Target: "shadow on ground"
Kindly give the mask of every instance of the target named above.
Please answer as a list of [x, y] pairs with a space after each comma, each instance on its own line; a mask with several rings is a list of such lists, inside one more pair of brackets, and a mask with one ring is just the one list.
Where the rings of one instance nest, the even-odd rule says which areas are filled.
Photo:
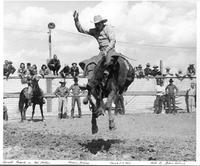
[[106, 141], [103, 139], [96, 139], [98, 140], [93, 139], [92, 141], [87, 141], [87, 143], [79, 143], [81, 146], [86, 148], [93, 154], [98, 154], [96, 153], [100, 151], [104, 151], [108, 152], [112, 144], [118, 144], [123, 142], [124, 144], [124, 141], [117, 139], [106, 140]]

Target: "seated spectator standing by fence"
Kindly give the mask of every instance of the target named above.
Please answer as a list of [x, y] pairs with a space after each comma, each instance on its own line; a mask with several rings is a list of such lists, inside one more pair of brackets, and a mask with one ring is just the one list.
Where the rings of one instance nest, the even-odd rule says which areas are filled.
[[[168, 109], [168, 113], [173, 113], [173, 114], [177, 113], [175, 103], [175, 97], [178, 92], [178, 88], [173, 84], [173, 80], [171, 78], [169, 81], [169, 85], [167, 85], [167, 87], [165, 89], [167, 95], [168, 107], [169, 111]], [[173, 106], [173, 111], [171, 110], [171, 106]]]
[[150, 63], [148, 63], [147, 62], [146, 67], [144, 70], [144, 74], [147, 79], [150, 78], [148, 77], [152, 75], [152, 71], [150, 67]]
[[175, 75], [181, 82], [186, 76], [185, 73], [184, 75], [181, 69], [179, 69], [177, 74], [176, 72]]
[[4, 76], [6, 76], [6, 80], [10, 75], [10, 74], [14, 74], [14, 73], [16, 70], [14, 66], [12, 65], [12, 61], [5, 60], [3, 68], [4, 70]]
[[79, 75], [79, 69], [77, 65], [77, 63], [72, 63], [72, 66], [70, 70], [71, 70], [70, 73], [71, 71], [71, 76], [75, 78], [76, 77]]
[[195, 77], [196, 73], [196, 71], [194, 67], [194, 64], [190, 64], [188, 68], [187, 69], [187, 76], [192, 79], [192, 77]]
[[187, 111], [188, 113], [191, 112], [195, 111], [196, 103], [195, 105], [196, 101], [195, 102], [196, 95], [196, 91], [195, 82], [191, 82], [191, 87], [187, 90], [186, 95], [186, 101]]
[[27, 83], [27, 78], [26, 80], [27, 73], [27, 69], [25, 68], [25, 64], [24, 63], [20, 63], [20, 68], [18, 70], [18, 75], [21, 79], [21, 83], [23, 84]]
[[169, 67], [164, 68], [166, 69], [164, 73], [163, 74], [164, 77], [173, 77], [173, 73], [170, 72], [171, 68]]
[[60, 72], [60, 74], [62, 78], [66, 78], [66, 75], [67, 77], [70, 73], [70, 67], [66, 64], [65, 63], [64, 67]]
[[44, 63], [41, 67], [40, 71], [39, 72], [40, 75], [44, 78], [45, 75], [49, 75], [50, 74], [50, 70], [48, 68]]
[[72, 101], [72, 106], [71, 113], [71, 117], [74, 118], [74, 115], [75, 103], [77, 103], [78, 111], [78, 115], [79, 113], [78, 117], [81, 118], [82, 114], [81, 109], [81, 105], [80, 96], [81, 92], [80, 85], [78, 83], [78, 78], [75, 77], [74, 80], [74, 84], [70, 86], [72, 87], [69, 88], [69, 91], [72, 91], [72, 96], [73, 94]]
[[67, 109], [68, 98], [67, 98], [69, 94], [69, 90], [66, 86], [65, 87], [66, 83], [67, 82], [63, 81], [58, 82], [62, 85], [58, 87], [57, 88], [54, 93], [58, 98], [58, 118], [60, 119], [64, 118], [68, 118], [68, 107]]
[[60, 63], [60, 61], [57, 57], [55, 53], [52, 59], [50, 59], [49, 63], [48, 61], [48, 66], [51, 71], [53, 71], [54, 76], [55, 75], [58, 75], [58, 72], [61, 66]]
[[138, 64], [137, 73], [136, 77], [139, 78], [144, 78], [144, 72], [142, 68], [142, 67], [141, 63], [139, 66]]
[[155, 76], [153, 77], [161, 75], [161, 73], [158, 69], [158, 66], [154, 65], [153, 68], [152, 72], [152, 76]]
[[154, 113], [158, 114], [162, 112], [162, 106], [164, 103], [165, 93], [165, 89], [164, 84], [162, 79], [161, 78], [158, 82], [158, 85], [156, 87], [156, 99], [154, 105], [154, 109], [155, 107]]

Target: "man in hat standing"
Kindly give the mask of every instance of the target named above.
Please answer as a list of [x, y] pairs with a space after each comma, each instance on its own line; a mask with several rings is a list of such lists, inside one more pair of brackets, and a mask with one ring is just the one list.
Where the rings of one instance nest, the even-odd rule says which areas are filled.
[[77, 65], [78, 64], [74, 62], [73, 64], [72, 62], [72, 66], [70, 70], [71, 76], [75, 78], [76, 77], [79, 75], [79, 69]]
[[187, 111], [188, 113], [191, 112], [195, 111], [196, 104], [195, 101], [196, 103], [195, 99], [196, 95], [196, 90], [195, 83], [196, 82], [192, 81], [189, 89], [187, 90], [186, 95], [186, 101]]
[[97, 71], [94, 71], [94, 75], [93, 76], [88, 83], [89, 86], [92, 87], [98, 83], [97, 79], [102, 75], [101, 72], [104, 72], [103, 76], [104, 74], [109, 75], [111, 68], [112, 63], [113, 65], [114, 58], [111, 56], [120, 54], [115, 51], [115, 45], [116, 41], [114, 33], [111, 29], [111, 27], [105, 24], [107, 21], [107, 19], [103, 19], [102, 16], [98, 15], [94, 16], [94, 22], [95, 28], [94, 28], [87, 30], [82, 27], [79, 21], [79, 15], [77, 11], [75, 11], [73, 15], [76, 27], [79, 32], [93, 36], [97, 41], [99, 45], [99, 48], [100, 52], [98, 56], [102, 57], [101, 58], [101, 63], [97, 64], [100, 65], [96, 67]]
[[67, 106], [68, 100], [67, 98], [69, 94], [69, 90], [68, 89], [65, 85], [66, 85], [66, 82], [65, 81], [61, 82], [63, 81], [58, 82], [62, 85], [58, 87], [57, 88], [54, 93], [58, 98], [58, 118], [62, 119], [63, 118], [67, 118], [68, 116], [68, 111]]
[[[168, 103], [169, 113], [171, 113], [175, 114], [176, 113], [175, 106], [175, 96], [178, 92], [178, 88], [173, 84], [173, 80], [171, 78], [169, 81], [169, 85], [167, 85], [167, 87], [165, 89], [167, 95], [167, 99]], [[171, 108], [171, 105], [173, 105], [173, 112], [172, 112]]]
[[155, 107], [154, 113], [158, 114], [162, 112], [162, 106], [164, 103], [165, 88], [163, 82], [164, 84], [163, 79], [161, 79], [158, 81], [158, 85], [156, 87], [156, 98], [154, 107]]
[[78, 117], [81, 118], [82, 115], [81, 110], [81, 105], [80, 96], [81, 92], [80, 85], [78, 83], [78, 79], [76, 76], [74, 79], [74, 84], [70, 86], [72, 87], [69, 88], [69, 92], [72, 91], [72, 96], [73, 94], [72, 101], [72, 106], [71, 113], [71, 117], [74, 118], [74, 115], [75, 103], [77, 103], [78, 111], [78, 115], [79, 113]]

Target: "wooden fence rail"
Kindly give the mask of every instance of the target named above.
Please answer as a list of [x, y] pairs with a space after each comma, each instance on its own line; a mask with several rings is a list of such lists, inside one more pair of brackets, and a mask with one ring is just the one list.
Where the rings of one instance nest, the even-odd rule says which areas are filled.
[[[128, 91], [124, 93], [123, 96], [155, 96], [156, 94], [156, 92], [154, 91]], [[12, 93], [4, 93], [3, 98], [19, 98], [19, 96], [20, 92], [16, 92]], [[56, 98], [56, 95], [48, 93], [45, 93], [44, 96], [46, 98]], [[177, 95], [178, 96], [184, 96], [186, 95], [186, 91], [179, 91]], [[82, 97], [86, 96], [86, 94], [81, 94], [83, 95], [79, 95]], [[69, 97], [73, 97], [73, 95], [69, 95]]]

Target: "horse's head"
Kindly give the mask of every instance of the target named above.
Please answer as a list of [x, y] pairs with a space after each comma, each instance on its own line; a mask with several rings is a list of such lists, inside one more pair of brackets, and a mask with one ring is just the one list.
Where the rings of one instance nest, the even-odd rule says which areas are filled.
[[32, 80], [32, 84], [33, 94], [41, 95], [40, 94], [40, 88], [38, 83], [39, 81], [39, 77], [35, 76], [34, 76]]

